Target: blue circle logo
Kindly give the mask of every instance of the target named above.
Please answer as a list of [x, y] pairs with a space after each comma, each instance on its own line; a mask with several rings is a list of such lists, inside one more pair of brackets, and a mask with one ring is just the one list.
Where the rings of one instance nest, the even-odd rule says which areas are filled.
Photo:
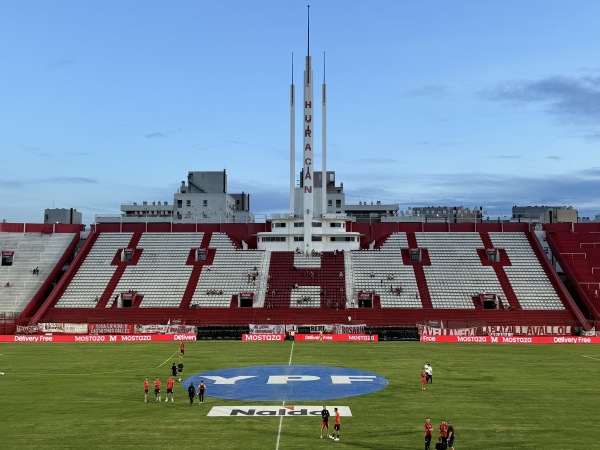
[[232, 400], [268, 401], [289, 401], [322, 400], [341, 398], [363, 395], [378, 391], [386, 386], [388, 382], [386, 378], [378, 374], [355, 369], [337, 367], [302, 365], [277, 365], [273, 366], [255, 366], [220, 370], [198, 374], [184, 380], [182, 384], [184, 389], [188, 389], [191, 382], [196, 389], [201, 380], [207, 385], [206, 396]]

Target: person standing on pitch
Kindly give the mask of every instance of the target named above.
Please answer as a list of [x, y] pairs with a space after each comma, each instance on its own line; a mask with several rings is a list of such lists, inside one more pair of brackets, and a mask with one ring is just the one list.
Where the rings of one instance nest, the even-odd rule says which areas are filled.
[[201, 381], [198, 387], [199, 404], [200, 403], [204, 403], [204, 394], [206, 390], [206, 386], [202, 380]]
[[177, 376], [177, 367], [175, 363], [174, 361], [171, 367], [172, 376], [175, 377]]
[[160, 391], [161, 383], [161, 382], [158, 376], [155, 380], [154, 383], [154, 391], [156, 399], [156, 401], [161, 401]]
[[177, 365], [178, 378], [178, 381], [181, 381], [182, 373], [184, 366], [182, 362], [178, 362], [180, 363]]
[[185, 346], [182, 340], [180, 343], [180, 358], [183, 358], [184, 356], [184, 352]]
[[149, 385], [148, 377], [146, 377], [144, 381], [144, 394], [145, 392], [144, 398], [144, 402], [147, 402], [148, 395]]
[[326, 435], [330, 434], [328, 432], [329, 428], [328, 421], [330, 414], [325, 405], [324, 405], [322, 410], [321, 412], [322, 422], [320, 438], [324, 438], [323, 433], [324, 429]]
[[442, 442], [445, 446], [447, 443], [447, 437], [448, 427], [445, 420], [442, 420], [441, 425], [440, 423], [439, 430], [440, 437], [442, 440]]
[[450, 420], [448, 420], [447, 423], [448, 428], [447, 433], [447, 448], [450, 450], [454, 450], [453, 443], [454, 445], [455, 435], [454, 428]]
[[432, 368], [431, 366], [427, 361], [424, 367], [424, 371], [426, 372], [426, 378], [427, 384], [432, 384]]
[[430, 450], [430, 446], [432, 437], [432, 425], [429, 418], [427, 418], [424, 426], [425, 434], [425, 450]]
[[188, 393], [190, 401], [190, 405], [193, 405], [195, 394], [195, 389], [192, 382], [188, 387]]
[[339, 441], [340, 423], [340, 414], [337, 407], [335, 407], [334, 410], [334, 417], [335, 419], [334, 430], [333, 434], [329, 435], [330, 438], [336, 440], [334, 441]]
[[168, 402], [170, 396], [172, 402], [174, 401], [173, 392], [174, 380], [172, 376], [168, 378], [167, 383], [167, 387], [166, 398], [165, 402]]

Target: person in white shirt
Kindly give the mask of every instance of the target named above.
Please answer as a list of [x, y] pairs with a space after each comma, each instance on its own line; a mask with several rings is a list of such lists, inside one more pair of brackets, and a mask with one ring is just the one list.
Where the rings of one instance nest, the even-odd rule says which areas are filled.
[[424, 367], [424, 370], [426, 374], [426, 382], [429, 384], [433, 383], [432, 382], [432, 368], [431, 366], [427, 361]]

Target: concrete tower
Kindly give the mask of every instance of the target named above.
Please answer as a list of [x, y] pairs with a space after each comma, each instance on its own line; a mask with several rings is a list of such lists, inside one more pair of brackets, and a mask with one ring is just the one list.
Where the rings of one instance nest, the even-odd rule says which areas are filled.
[[312, 248], [312, 234], [313, 202], [314, 169], [313, 144], [313, 121], [314, 117], [313, 110], [313, 74], [311, 65], [310, 46], [310, 6], [308, 6], [308, 43], [304, 74], [304, 106], [303, 129], [303, 206], [304, 228], [304, 237], [305, 251], [311, 252]]
[[322, 217], [325, 217], [327, 213], [327, 181], [328, 183], [327, 175], [326, 152], [326, 93], [325, 70], [325, 54], [324, 52], [323, 69], [322, 99], [322, 202]]
[[295, 200], [294, 202], [295, 192], [295, 89], [293, 77], [293, 52], [292, 55], [292, 77], [290, 89], [290, 216], [294, 217]]

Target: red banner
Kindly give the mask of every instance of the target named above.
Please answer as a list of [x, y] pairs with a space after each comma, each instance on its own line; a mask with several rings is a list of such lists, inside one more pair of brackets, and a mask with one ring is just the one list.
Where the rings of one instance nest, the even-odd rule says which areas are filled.
[[483, 343], [506, 344], [600, 344], [600, 337], [576, 336], [456, 336], [422, 335], [420, 338], [421, 342], [467, 343]]
[[62, 343], [67, 342], [147, 342], [170, 341], [196, 341], [196, 334], [140, 335], [116, 335], [104, 334], [102, 335], [0, 335], [0, 342], [43, 342], [45, 343], [58, 342]]
[[378, 334], [371, 335], [365, 334], [324, 334], [321, 339], [320, 334], [295, 334], [294, 339], [297, 341], [334, 341], [357, 342], [374, 342], [378, 341]]
[[285, 335], [283, 334], [242, 334], [242, 341], [285, 341]]

